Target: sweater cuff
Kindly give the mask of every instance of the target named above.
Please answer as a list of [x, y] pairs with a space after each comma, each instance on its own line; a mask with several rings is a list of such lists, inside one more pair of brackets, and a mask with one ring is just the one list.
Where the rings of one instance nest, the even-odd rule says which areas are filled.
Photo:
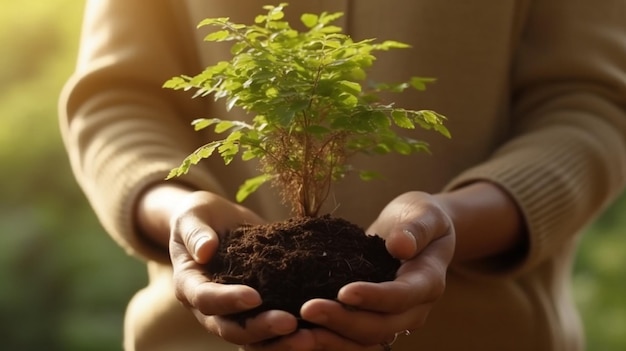
[[526, 247], [511, 253], [508, 257], [496, 261], [488, 259], [464, 264], [459, 268], [468, 268], [479, 273], [516, 275], [524, 272], [541, 263], [545, 258], [559, 250], [568, 239], [584, 225], [580, 221], [586, 221], [589, 216], [587, 212], [590, 204], [584, 204], [588, 195], [578, 187], [589, 175], [583, 173], [592, 168], [583, 166], [584, 162], [576, 155], [582, 155], [586, 152], [579, 143], [563, 141], [549, 145], [539, 142], [543, 136], [537, 135], [522, 138], [505, 146], [489, 160], [479, 166], [469, 169], [454, 179], [446, 186], [445, 192], [479, 181], [486, 181], [496, 185], [509, 194], [516, 203], [521, 212], [526, 236]]

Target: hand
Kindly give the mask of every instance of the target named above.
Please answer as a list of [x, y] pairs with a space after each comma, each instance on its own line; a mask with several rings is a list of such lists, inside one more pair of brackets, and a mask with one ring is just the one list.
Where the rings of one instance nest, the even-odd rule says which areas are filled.
[[338, 301], [356, 309], [347, 309], [338, 302], [320, 299], [308, 301], [301, 309], [302, 318], [326, 327], [300, 332], [286, 339], [298, 340], [300, 347], [296, 350], [380, 350], [382, 342], [393, 340], [396, 332], [416, 329], [423, 325], [433, 305], [444, 292], [447, 267], [451, 262], [455, 246], [455, 233], [453, 223], [436, 196], [420, 192], [409, 192], [398, 197], [386, 206], [367, 232], [376, 233], [386, 239], [386, 245], [390, 253], [403, 261], [394, 281], [381, 283], [356, 282], [343, 287], [338, 294]]
[[225, 285], [213, 283], [208, 279], [206, 269], [202, 266], [209, 261], [217, 248], [219, 240], [219, 233], [223, 233], [244, 223], [259, 224], [263, 222], [260, 217], [249, 210], [209, 192], [199, 191], [190, 193], [184, 197], [171, 217], [169, 249], [174, 272], [173, 277], [177, 298], [192, 311], [200, 323], [209, 331], [232, 343], [239, 344], [257, 343], [282, 335], [292, 333], [297, 327], [297, 321], [293, 315], [280, 311], [269, 311], [247, 321], [245, 329], [235, 322], [220, 317], [252, 308], [261, 304], [261, 299], [257, 291], [244, 285]]
[[[452, 259], [459, 262], [489, 258], [501, 266], [500, 258], [507, 257], [512, 253], [523, 253], [528, 245], [521, 211], [512, 197], [496, 184], [478, 181], [449, 192], [432, 195], [420, 192], [409, 192], [398, 197], [387, 205], [369, 229], [369, 233], [377, 233], [386, 239], [386, 246], [390, 253], [403, 261], [394, 281], [376, 284], [360, 282], [349, 284], [342, 288], [337, 296], [340, 303], [328, 300], [312, 300], [305, 303], [301, 310], [302, 317], [324, 327], [307, 331], [300, 331], [285, 338], [295, 346], [290, 350], [370, 350], [381, 351], [381, 342], [392, 341], [396, 332], [418, 328], [424, 324], [429, 312], [438, 298], [442, 295], [445, 287], [446, 270]], [[355, 308], [345, 309], [342, 304]]]

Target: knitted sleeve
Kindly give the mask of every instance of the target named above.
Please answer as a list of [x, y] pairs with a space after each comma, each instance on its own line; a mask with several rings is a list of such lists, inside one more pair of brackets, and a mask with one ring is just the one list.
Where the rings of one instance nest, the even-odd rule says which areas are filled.
[[[87, 1], [78, 61], [75, 72], [66, 84], [60, 100], [60, 127], [73, 170], [78, 181], [104, 228], [129, 253], [148, 259], [168, 261], [167, 251], [154, 247], [139, 235], [133, 223], [134, 207], [141, 192], [152, 183], [162, 181], [170, 169], [178, 165], [184, 157], [200, 144], [190, 125], [190, 119], [199, 117], [203, 107], [184, 94], [174, 94], [160, 87], [169, 77], [198, 71], [193, 43], [185, 41], [192, 36], [181, 31], [192, 30], [193, 26], [184, 26], [184, 15], [176, 11], [175, 1], [132, 0]], [[199, 175], [196, 168], [183, 180], [195, 188], [219, 189], [219, 185], [206, 174]]]
[[478, 180], [487, 180], [498, 184], [516, 200], [525, 218], [529, 241], [529, 251], [524, 261], [513, 271], [518, 272], [531, 268], [556, 252], [621, 192], [626, 180], [626, 3], [622, 0], [607, 0], [600, 2], [589, 0], [543, 0], [533, 1], [528, 10], [525, 29], [516, 55], [512, 81], [514, 92], [511, 111], [515, 124], [514, 137], [495, 152], [488, 161], [461, 174], [447, 188], [453, 188]]

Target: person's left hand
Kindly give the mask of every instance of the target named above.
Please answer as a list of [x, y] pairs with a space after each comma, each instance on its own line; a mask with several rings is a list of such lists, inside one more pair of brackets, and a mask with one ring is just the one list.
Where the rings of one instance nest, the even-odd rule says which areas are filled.
[[379, 283], [356, 282], [343, 286], [338, 295], [338, 301], [316, 299], [306, 302], [301, 309], [302, 318], [322, 327], [300, 330], [269, 345], [247, 345], [245, 350], [335, 350], [339, 351], [364, 350], [380, 351], [383, 343], [393, 340], [396, 334], [420, 328], [425, 322], [430, 310], [444, 291], [447, 268], [453, 256], [455, 245], [455, 235], [453, 223], [435, 196], [420, 192], [409, 192], [398, 197], [388, 204], [367, 231], [384, 237], [388, 251], [403, 262], [394, 281]]

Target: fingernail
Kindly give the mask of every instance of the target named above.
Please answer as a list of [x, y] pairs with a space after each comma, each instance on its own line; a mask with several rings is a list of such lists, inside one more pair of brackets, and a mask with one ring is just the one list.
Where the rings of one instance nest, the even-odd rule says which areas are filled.
[[256, 307], [256, 304], [255, 304], [250, 301], [242, 300], [238, 300], [236, 305], [237, 307], [238, 308], [242, 310], [248, 310], [253, 308]]
[[209, 242], [209, 238], [202, 236], [195, 243], [193, 247], [193, 254], [194, 260], [198, 261], [202, 260], [201, 253], [200, 255], [201, 250], [205, 243]]
[[237, 307], [243, 310], [247, 310], [253, 308], [254, 308], [261, 304], [261, 302], [257, 296], [256, 295], [248, 294], [242, 294], [238, 300], [237, 301]]
[[359, 294], [354, 291], [350, 289], [341, 289], [338, 295], [338, 299], [344, 308], [355, 308], [363, 302], [363, 298]]
[[279, 335], [286, 335], [292, 333], [297, 327], [297, 323], [295, 323], [290, 320], [280, 320], [275, 324], [271, 326], [271, 330]]
[[403, 229], [403, 233], [411, 240], [412, 245], [411, 250], [413, 251], [417, 250], [417, 239], [415, 235], [411, 230], [407, 229]]
[[416, 236], [411, 230], [407, 229], [403, 229], [403, 233], [409, 238], [410, 238], [413, 243], [417, 244], [417, 240]]
[[318, 324], [324, 324], [328, 322], [328, 317], [326, 314], [322, 313], [319, 313], [315, 315], [306, 319], [309, 321]]

